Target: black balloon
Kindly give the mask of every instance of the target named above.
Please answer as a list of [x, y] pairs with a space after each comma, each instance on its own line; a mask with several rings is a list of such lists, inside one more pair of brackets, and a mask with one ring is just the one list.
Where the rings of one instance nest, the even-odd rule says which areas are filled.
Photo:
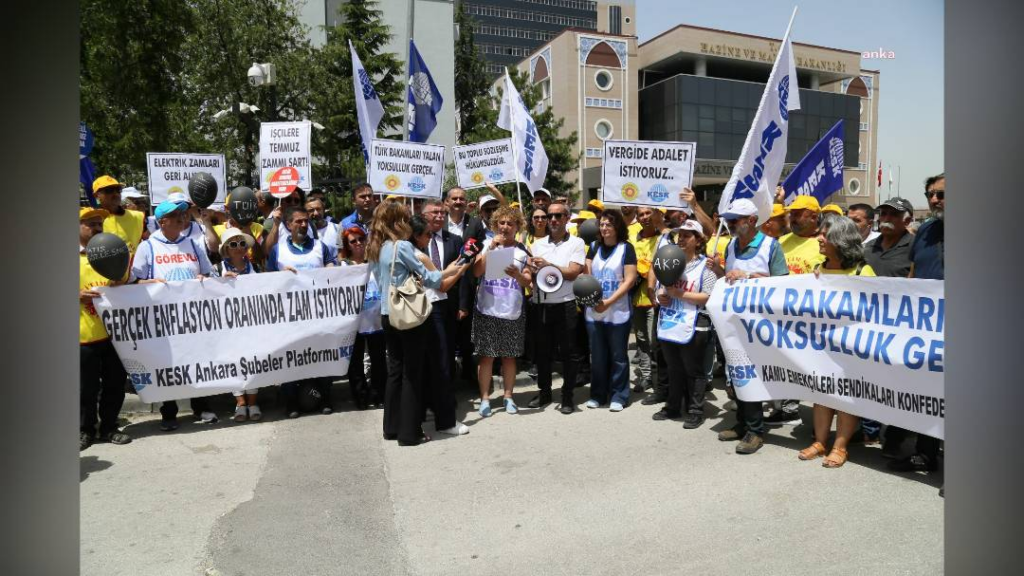
[[598, 239], [599, 231], [598, 219], [588, 219], [578, 225], [578, 236], [588, 245]]
[[197, 172], [190, 178], [188, 186], [189, 195], [193, 203], [200, 208], [207, 208], [215, 201], [218, 190], [217, 182], [212, 175], [206, 172]]
[[110, 280], [117, 281], [123, 280], [130, 264], [130, 251], [124, 240], [114, 234], [100, 233], [93, 236], [89, 241], [86, 247], [86, 254], [88, 262], [97, 273]]
[[576, 297], [578, 305], [594, 307], [602, 300], [602, 291], [601, 284], [593, 275], [582, 274], [577, 277], [573, 283], [573, 292]]
[[235, 221], [244, 226], [249, 224], [255, 220], [258, 214], [257, 198], [253, 190], [247, 187], [239, 186], [232, 190], [229, 195], [227, 201], [229, 214]]
[[655, 276], [662, 285], [666, 286], [670, 286], [682, 279], [685, 268], [686, 260], [685, 252], [678, 246], [674, 244], [668, 244], [658, 249], [652, 264]]

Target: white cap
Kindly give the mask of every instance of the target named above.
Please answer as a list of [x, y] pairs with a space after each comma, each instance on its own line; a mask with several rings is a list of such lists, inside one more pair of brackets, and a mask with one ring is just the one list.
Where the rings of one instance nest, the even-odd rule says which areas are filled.
[[685, 230], [693, 232], [703, 237], [704, 233], [703, 227], [695, 220], [688, 219], [683, 222], [680, 226], [673, 229], [673, 231], [680, 231]]
[[740, 199], [732, 202], [726, 211], [719, 216], [725, 220], [758, 215], [758, 210], [755, 204], [750, 199]]
[[478, 200], [478, 206], [482, 208], [484, 206], [491, 201], [498, 202], [498, 199], [492, 195], [488, 194], [481, 196]]
[[126, 187], [122, 189], [121, 195], [122, 199], [131, 199], [146, 198], [148, 197], [141, 193], [134, 187]]
[[182, 202], [191, 203], [190, 199], [182, 192], [176, 192], [168, 195], [167, 201], [178, 203], [176, 202]]
[[546, 189], [541, 187], [541, 188], [536, 189], [533, 193], [535, 195], [539, 193], [543, 194], [549, 197], [550, 198], [552, 197], [551, 193]]

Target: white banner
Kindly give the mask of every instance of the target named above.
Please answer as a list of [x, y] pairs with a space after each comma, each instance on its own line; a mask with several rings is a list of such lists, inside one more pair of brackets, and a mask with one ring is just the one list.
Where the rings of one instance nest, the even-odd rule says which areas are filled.
[[370, 159], [369, 183], [375, 192], [413, 197], [441, 198], [444, 174], [445, 147], [440, 145], [388, 140], [374, 139]]
[[147, 162], [148, 187], [152, 205], [155, 206], [167, 199], [169, 194], [179, 192], [188, 196], [188, 182], [196, 172], [207, 172], [213, 176], [218, 186], [216, 202], [223, 203], [227, 192], [225, 156], [220, 154], [168, 153], [147, 152]]
[[679, 193], [691, 186], [696, 158], [696, 142], [674, 142], [606, 140], [604, 144], [602, 175], [602, 201], [617, 204], [638, 205], [680, 209], [688, 208], [688, 204], [679, 198]]
[[263, 122], [260, 126], [259, 157], [261, 190], [268, 191], [271, 177], [280, 168], [288, 166], [296, 168], [300, 175], [298, 187], [308, 192], [312, 187], [311, 154], [311, 123], [307, 121], [295, 122]]
[[841, 276], [804, 274], [717, 284], [707, 305], [725, 354], [727, 370], [739, 398], [745, 401], [800, 399], [940, 438], [944, 438], [944, 323], [945, 307], [943, 281]]
[[515, 169], [511, 147], [511, 139], [508, 138], [474, 144], [453, 147], [453, 153], [459, 186], [465, 189], [483, 187], [486, 183], [499, 184], [515, 181]]
[[233, 279], [219, 278], [102, 288], [103, 296], [93, 302], [134, 386], [144, 403], [239, 391], [315, 377], [346, 375], [369, 271], [367, 264], [305, 271], [244, 275]]

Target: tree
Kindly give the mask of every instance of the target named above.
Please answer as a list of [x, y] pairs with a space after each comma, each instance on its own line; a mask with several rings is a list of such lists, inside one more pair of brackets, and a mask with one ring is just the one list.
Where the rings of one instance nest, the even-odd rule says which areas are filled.
[[353, 90], [352, 67], [349, 45], [350, 40], [373, 83], [385, 113], [378, 130], [382, 132], [399, 127], [403, 119], [404, 85], [403, 65], [396, 54], [383, 51], [391, 37], [390, 28], [381, 21], [382, 14], [373, 0], [352, 0], [341, 4], [339, 11], [341, 17], [339, 26], [326, 28], [326, 43], [316, 54], [317, 82], [318, 88], [313, 97], [313, 107], [319, 120], [326, 128], [314, 136], [314, 146], [324, 161], [317, 174], [321, 179], [346, 177], [352, 180], [366, 180]]
[[[520, 93], [535, 123], [549, 161], [547, 174], [544, 185], [554, 195], [567, 195], [573, 203], [578, 196], [576, 179], [569, 180], [566, 175], [578, 169], [579, 157], [576, 147], [578, 138], [575, 131], [565, 138], [559, 135], [564, 122], [563, 118], [556, 118], [550, 108], [545, 108], [541, 113], [537, 111], [541, 96], [540, 87], [531, 84], [526, 73], [513, 68], [509, 73], [515, 86]], [[510, 133], [496, 126], [502, 97], [487, 93], [477, 98], [476, 104], [480, 120], [473, 130], [464, 134], [460, 140], [464, 144], [468, 144], [509, 137]], [[516, 197], [515, 183], [501, 187], [502, 191], [510, 200]]]
[[484, 61], [476, 49], [473, 36], [473, 19], [465, 10], [465, 3], [460, 2], [455, 16], [455, 22], [458, 32], [455, 44], [455, 103], [457, 111], [459, 141], [464, 143], [463, 134], [472, 134], [482, 119], [482, 112], [478, 108], [478, 100], [487, 94], [490, 83], [485, 67]]

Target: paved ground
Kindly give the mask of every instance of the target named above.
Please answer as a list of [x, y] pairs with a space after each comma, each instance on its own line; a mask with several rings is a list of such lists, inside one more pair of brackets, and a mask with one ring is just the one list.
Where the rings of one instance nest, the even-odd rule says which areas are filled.
[[[726, 398], [718, 381], [706, 426], [690, 432], [679, 423], [650, 420], [657, 407], [634, 404], [621, 413], [584, 409], [568, 417], [552, 406], [537, 411], [524, 408], [534, 389], [524, 374], [515, 394], [522, 409], [517, 416], [500, 411], [483, 421], [472, 411], [464, 418], [472, 433], [409, 448], [381, 440], [381, 411], [350, 411], [346, 386], [335, 386], [341, 412], [278, 420], [271, 390], [264, 402], [269, 417], [263, 423], [184, 424], [177, 433], [160, 434], [153, 414], [135, 414], [127, 431], [138, 438], [128, 446], [96, 445], [81, 453], [81, 571], [97, 575], [152, 575], [503, 574], [938, 574], [943, 570], [943, 500], [936, 495], [942, 476], [905, 476], [888, 473], [877, 448], [854, 446], [849, 464], [835, 471], [797, 460], [796, 451], [809, 443], [810, 428], [804, 425], [773, 430], [763, 450], [752, 456], [735, 455], [732, 444], [717, 442], [716, 433], [734, 421], [733, 413], [720, 410]], [[459, 406], [472, 410], [467, 392]]]

